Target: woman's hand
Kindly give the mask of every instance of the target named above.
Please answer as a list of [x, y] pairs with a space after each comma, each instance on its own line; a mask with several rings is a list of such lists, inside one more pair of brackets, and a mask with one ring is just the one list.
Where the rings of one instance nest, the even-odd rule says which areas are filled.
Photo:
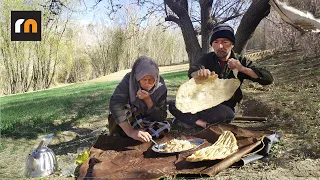
[[152, 137], [149, 133], [145, 131], [140, 129], [136, 129], [132, 128], [132, 126], [127, 122], [129, 121], [124, 121], [120, 123], [119, 124], [119, 125], [128, 136], [136, 140], [138, 140], [142, 142], [149, 142]]
[[141, 89], [139, 89], [136, 96], [137, 97], [140, 99], [144, 100], [145, 99], [150, 98], [150, 94], [146, 91]]
[[138, 140], [142, 142], [150, 142], [150, 141], [152, 138], [152, 136], [147, 132], [143, 130], [139, 129], [134, 129], [129, 136], [130, 137], [136, 140]]
[[139, 89], [136, 96], [137, 97], [145, 102], [148, 108], [148, 109], [152, 107], [153, 106], [153, 102], [150, 96], [150, 92], [149, 94], [147, 91], [140, 89]]

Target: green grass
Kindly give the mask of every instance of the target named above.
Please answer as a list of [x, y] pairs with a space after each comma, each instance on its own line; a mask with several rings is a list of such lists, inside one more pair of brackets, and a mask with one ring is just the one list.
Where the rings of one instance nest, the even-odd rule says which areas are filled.
[[165, 82], [179, 81], [188, 80], [187, 73], [187, 71], [180, 71], [182, 72], [177, 72], [169, 73], [161, 75], [165, 80]]
[[[6, 96], [0, 98], [1, 116], [1, 131], [2, 137], [22, 138], [37, 138], [38, 134], [58, 131], [66, 129], [71, 126], [72, 123], [76, 123], [89, 117], [95, 115], [99, 115], [104, 110], [108, 110], [108, 101], [113, 91], [117, 84], [117, 82], [102, 82], [98, 83], [83, 83], [75, 84], [63, 87], [40, 91], [14, 95]], [[54, 119], [63, 122], [58, 125], [54, 125]]]
[[[112, 94], [119, 81], [114, 81], [112, 82], [102, 82], [80, 83], [58, 88], [21, 94], [5, 96], [0, 98], [1, 116], [1, 134], [3, 138], [8, 137], [18, 139], [20, 138], [33, 139], [37, 138], [39, 134], [51, 133], [55, 133], [72, 128], [73, 124], [78, 124], [84, 122], [94, 116], [100, 116], [108, 111], [109, 101], [110, 97]], [[170, 73], [162, 75], [164, 78], [169, 90], [167, 91], [175, 91], [182, 82], [188, 80], [187, 72], [183, 71], [183, 72]], [[4, 148], [4, 144], [0, 144], [0, 150]], [[60, 123], [58, 124], [54, 123], [57, 119]]]
[[161, 75], [164, 79], [168, 90], [168, 99], [174, 99], [175, 97], [176, 92], [181, 84], [185, 82], [189, 79], [187, 75], [187, 71], [183, 71], [179, 72], [169, 73]]

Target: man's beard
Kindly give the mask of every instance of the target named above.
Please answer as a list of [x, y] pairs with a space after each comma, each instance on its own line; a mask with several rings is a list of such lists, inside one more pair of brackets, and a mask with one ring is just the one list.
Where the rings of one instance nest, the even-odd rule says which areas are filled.
[[216, 53], [216, 55], [220, 58], [226, 58], [227, 57], [229, 53], [225, 50], [218, 50]]

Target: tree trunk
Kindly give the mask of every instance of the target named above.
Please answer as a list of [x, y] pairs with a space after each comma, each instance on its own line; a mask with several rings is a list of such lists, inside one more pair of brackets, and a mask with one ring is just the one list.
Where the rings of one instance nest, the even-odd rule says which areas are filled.
[[200, 0], [199, 3], [200, 3], [201, 13], [201, 35], [202, 53], [204, 54], [208, 53], [210, 48], [210, 41], [209, 43], [210, 34], [213, 28], [212, 21], [210, 15], [212, 11], [212, 5], [213, 1], [211, 0]]
[[252, 3], [249, 8], [244, 15], [237, 30], [236, 35], [236, 41], [235, 45], [234, 50], [237, 53], [242, 53], [245, 48], [247, 44], [247, 43], [252, 36], [256, 28], [259, 24], [261, 20], [269, 14], [270, 10], [269, 0], [253, 0]]
[[189, 16], [187, 17], [180, 17], [181, 21], [180, 25], [182, 32], [186, 48], [187, 54], [188, 52], [189, 64], [191, 66], [193, 64], [202, 56], [201, 49], [200, 45], [196, 36], [196, 34], [193, 27], [191, 22]]
[[171, 21], [176, 23], [180, 26], [183, 36], [186, 48], [187, 54], [188, 52], [189, 64], [190, 66], [197, 60], [201, 57], [202, 54], [200, 45], [196, 36], [196, 33], [193, 26], [189, 15], [188, 14], [188, 4], [187, 0], [176, 1], [170, 0], [164, 0], [165, 4], [167, 4], [169, 7], [178, 17], [172, 15], [168, 15], [165, 19], [167, 21]]

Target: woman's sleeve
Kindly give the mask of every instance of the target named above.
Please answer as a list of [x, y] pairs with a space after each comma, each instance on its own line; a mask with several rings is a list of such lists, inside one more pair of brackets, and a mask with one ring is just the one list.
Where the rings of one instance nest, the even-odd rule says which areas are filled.
[[151, 122], [152, 121], [156, 121], [161, 122], [165, 120], [166, 120], [167, 116], [167, 107], [166, 103], [167, 95], [167, 90], [158, 100], [157, 102], [154, 102], [153, 106], [145, 112], [145, 117], [149, 118]]
[[109, 105], [110, 111], [117, 124], [118, 124], [126, 120], [126, 111], [124, 108], [124, 106], [128, 103], [129, 95], [129, 83], [130, 73], [129, 73], [125, 75], [125, 76], [120, 83], [119, 83], [110, 99], [110, 101]]
[[256, 78], [253, 78], [243, 73], [239, 73], [238, 78], [244, 79], [248, 79], [254, 82], [257, 82], [262, 85], [267, 85], [272, 84], [273, 80], [273, 77], [271, 73], [267, 70], [266, 69], [250, 65], [252, 64], [252, 61], [248, 60], [244, 57], [243, 57], [241, 61], [242, 65], [243, 65], [248, 68], [250, 68], [260, 77]]

